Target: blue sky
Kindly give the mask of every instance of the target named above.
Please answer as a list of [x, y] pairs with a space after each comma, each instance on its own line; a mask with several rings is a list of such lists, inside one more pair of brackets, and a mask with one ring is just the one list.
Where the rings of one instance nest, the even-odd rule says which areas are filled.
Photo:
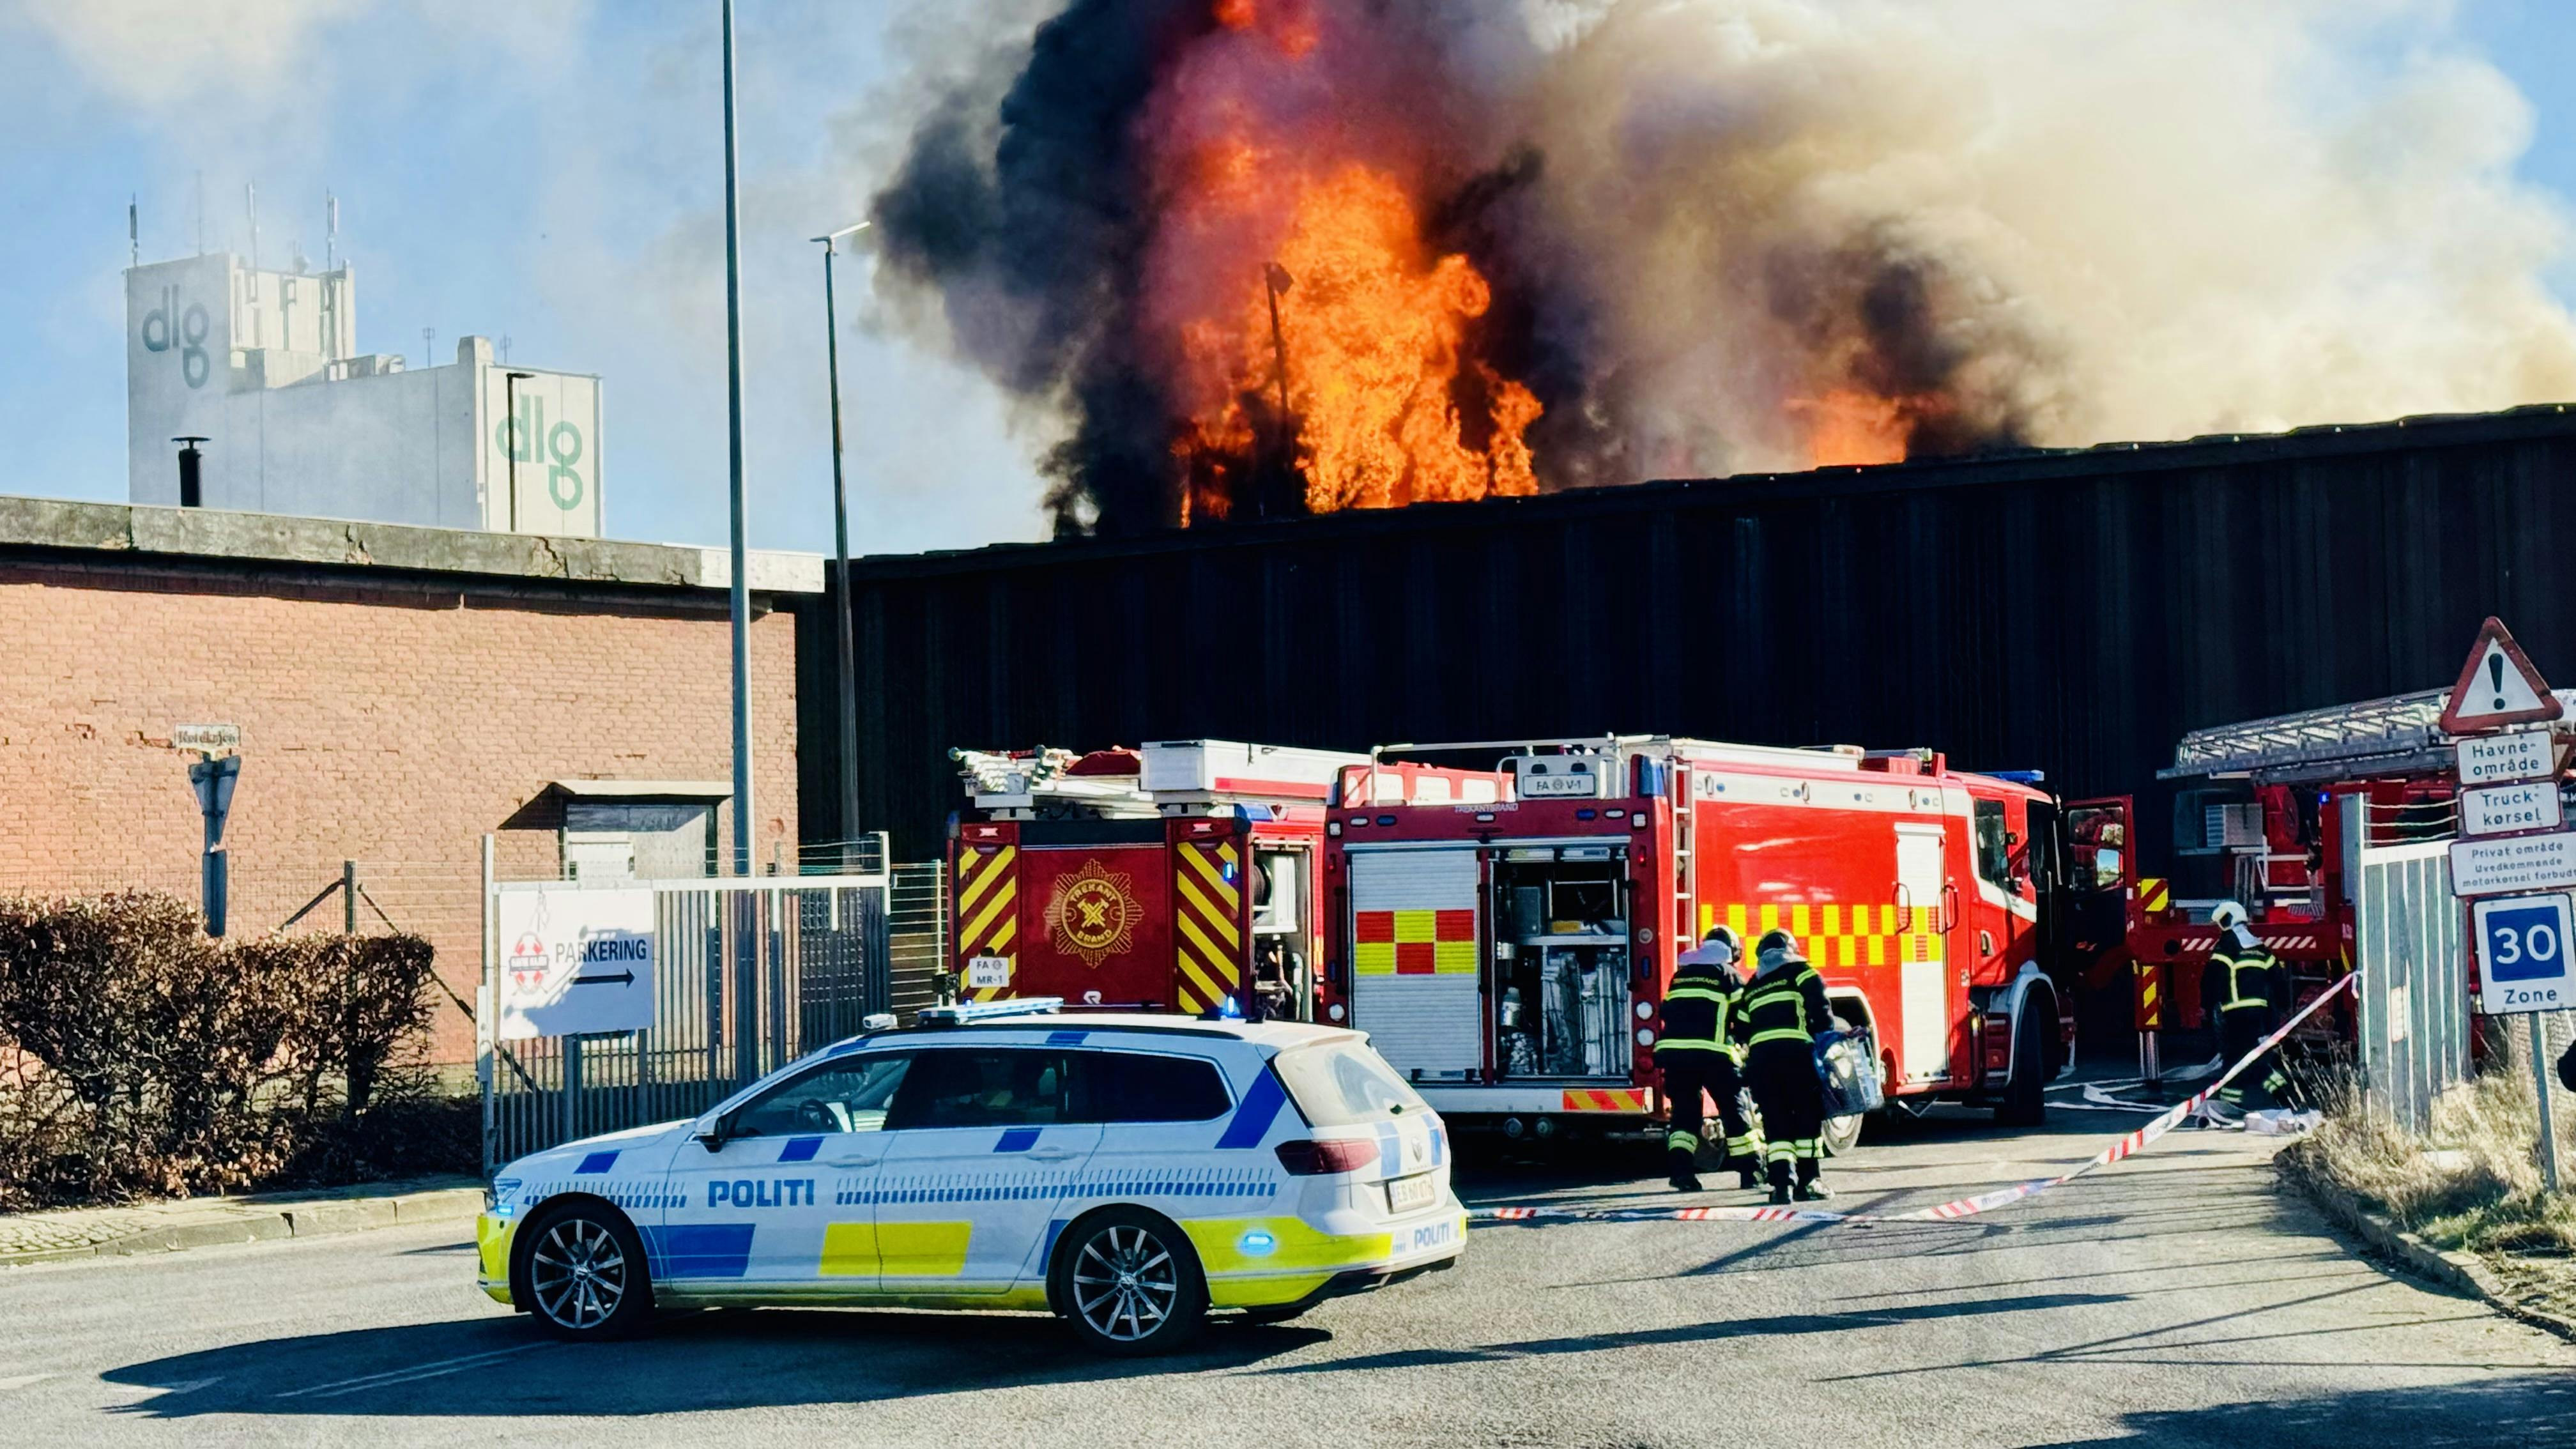
[[[146, 261], [193, 251], [197, 179], [202, 173], [210, 247], [244, 245], [243, 183], [258, 184], [263, 259], [275, 263], [297, 242], [319, 263], [325, 188], [341, 198], [343, 248], [357, 264], [360, 348], [421, 358], [426, 327], [443, 362], [462, 333], [508, 336], [516, 362], [602, 373], [606, 384], [608, 529], [620, 537], [713, 543], [724, 537], [725, 437], [720, 144], [712, 0], [0, 0], [0, 201], [11, 223], [0, 235], [0, 426], [12, 463], [0, 492], [120, 501], [125, 494], [122, 293], [127, 199], [139, 198]], [[756, 546], [828, 549], [829, 468], [817, 233], [856, 219], [899, 144], [923, 74], [955, 46], [926, 0], [741, 0], [748, 439]], [[882, 553], [1037, 537], [1043, 528], [1029, 453], [1045, 439], [974, 376], [879, 325], [858, 257], [843, 272], [843, 354], [857, 548]], [[2533, 0], [2371, 0], [2422, 12], [2410, 31], [2421, 43], [2480, 53], [2520, 87], [2535, 113], [2522, 176], [2576, 202], [2576, 7]], [[960, 0], [1026, 11], [1033, 0]], [[2576, 272], [2561, 271], [2558, 294], [2576, 297]]]

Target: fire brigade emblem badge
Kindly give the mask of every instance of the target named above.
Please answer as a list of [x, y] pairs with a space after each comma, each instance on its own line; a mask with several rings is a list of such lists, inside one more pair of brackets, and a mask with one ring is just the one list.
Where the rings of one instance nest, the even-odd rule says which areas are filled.
[[1051, 944], [1058, 952], [1079, 957], [1087, 967], [1096, 968], [1107, 956], [1124, 953], [1132, 947], [1138, 914], [1129, 874], [1107, 870], [1093, 859], [1073, 874], [1058, 878], [1044, 916]]

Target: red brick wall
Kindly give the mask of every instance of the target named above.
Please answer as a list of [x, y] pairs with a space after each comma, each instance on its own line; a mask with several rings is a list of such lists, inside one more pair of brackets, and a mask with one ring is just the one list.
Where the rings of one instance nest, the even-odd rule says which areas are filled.
[[[174, 723], [235, 723], [243, 729], [242, 773], [224, 838], [232, 856], [231, 933], [270, 931], [358, 860], [367, 897], [398, 925], [432, 937], [446, 981], [470, 1003], [479, 973], [479, 837], [493, 831], [503, 879], [557, 875], [559, 808], [539, 792], [561, 777], [722, 780], [730, 778], [729, 639], [722, 593], [702, 590], [589, 590], [494, 580], [461, 584], [343, 570], [242, 571], [165, 559], [111, 558], [102, 563], [0, 562], [0, 892], [71, 893], [143, 886], [196, 897], [202, 827], [185, 768], [196, 757], [167, 747]], [[796, 841], [794, 620], [778, 612], [752, 625], [757, 870]], [[434, 1049], [440, 1062], [471, 1061], [474, 1032], [464, 1011], [445, 1009]], [[307, 922], [338, 926], [342, 908], [334, 898]]]

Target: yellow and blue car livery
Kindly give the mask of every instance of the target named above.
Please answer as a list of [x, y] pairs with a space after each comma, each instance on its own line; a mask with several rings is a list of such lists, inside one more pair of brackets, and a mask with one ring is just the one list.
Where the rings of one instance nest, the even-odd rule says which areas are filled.
[[529, 1306], [520, 1229], [569, 1199], [596, 1200], [632, 1222], [645, 1250], [653, 1301], [664, 1305], [824, 1303], [1066, 1311], [1052, 1296], [1058, 1245], [1068, 1226], [1103, 1208], [1138, 1208], [1175, 1224], [1196, 1256], [1211, 1307], [1272, 1311], [1453, 1265], [1465, 1247], [1465, 1214], [1451, 1190], [1448, 1131], [1354, 1031], [1287, 1023], [1043, 1014], [869, 1034], [783, 1069], [699, 1117], [583, 1140], [518, 1160], [497, 1173], [479, 1230], [479, 1286], [496, 1301]]

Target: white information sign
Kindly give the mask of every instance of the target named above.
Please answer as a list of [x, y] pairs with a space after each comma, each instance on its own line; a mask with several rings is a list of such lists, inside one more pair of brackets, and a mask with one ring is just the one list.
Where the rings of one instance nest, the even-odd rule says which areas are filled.
[[2449, 851], [2453, 893], [2459, 897], [2474, 897], [2576, 888], [2576, 831], [2545, 834], [2464, 840], [2453, 843]]
[[2550, 732], [2544, 728], [2497, 735], [2464, 738], [2455, 742], [2457, 770], [2461, 786], [2471, 787], [2553, 777], [2556, 772], [2555, 755]]
[[1005, 989], [1010, 985], [1012, 961], [1009, 957], [979, 956], [969, 959], [963, 984], [970, 989]]
[[210, 752], [239, 749], [241, 739], [241, 727], [231, 724], [175, 724], [172, 729], [172, 748]]
[[2525, 1013], [2576, 1006], [2576, 981], [2571, 981], [2569, 965], [2570, 898], [2562, 893], [2481, 900], [2472, 907], [2480, 966], [2480, 1012], [2488, 1014]]
[[2463, 834], [2474, 836], [2557, 829], [2562, 825], [2561, 804], [2556, 782], [2552, 780], [2463, 790], [2460, 796], [2460, 821]]
[[504, 1040], [627, 1032], [651, 1027], [655, 1021], [654, 960], [654, 894], [649, 888], [587, 889], [569, 885], [496, 892], [496, 924], [500, 952], [498, 1038]]

